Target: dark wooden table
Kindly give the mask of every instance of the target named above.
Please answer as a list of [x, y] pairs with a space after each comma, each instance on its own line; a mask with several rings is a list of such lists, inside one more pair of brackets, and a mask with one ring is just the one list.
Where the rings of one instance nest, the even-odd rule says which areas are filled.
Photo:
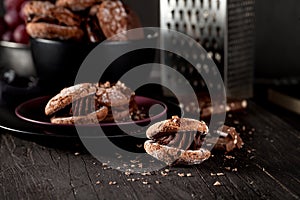
[[[234, 125], [240, 133], [245, 143], [244, 148], [225, 155], [221, 152], [213, 152], [213, 157], [197, 166], [187, 167], [171, 167], [153, 172], [149, 175], [141, 174], [133, 174], [127, 175], [123, 172], [108, 168], [80, 148], [67, 148], [68, 144], [54, 146], [46, 145], [31, 138], [27, 139], [1, 129], [0, 142], [0, 199], [299, 199], [300, 193], [300, 178], [299, 174], [300, 164], [299, 157], [300, 153], [299, 144], [300, 131], [277, 116], [254, 103], [250, 103], [248, 110], [242, 113], [230, 115], [226, 120], [229, 125]], [[168, 175], [163, 177], [161, 171]], [[56, 141], [49, 141], [52, 145]], [[185, 175], [183, 177], [177, 174]]]

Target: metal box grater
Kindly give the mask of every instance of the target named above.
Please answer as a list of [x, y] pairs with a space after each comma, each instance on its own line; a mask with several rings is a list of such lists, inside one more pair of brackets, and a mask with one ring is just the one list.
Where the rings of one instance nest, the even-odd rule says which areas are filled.
[[[160, 26], [163, 28], [173, 29], [177, 31], [182, 32], [190, 36], [202, 45], [215, 62], [223, 78], [228, 97], [239, 98], [247, 98], [252, 97], [253, 91], [254, 53], [254, 22], [255, 12], [254, 8], [255, 0], [160, 0]], [[182, 73], [186, 73], [194, 88], [200, 88], [204, 86], [203, 81], [199, 80], [199, 76], [192, 76], [196, 73], [192, 66], [186, 65], [183, 67], [179, 65], [177, 60], [169, 56], [164, 56], [164, 62], [170, 66], [176, 68]], [[163, 77], [163, 81], [169, 81], [166, 79], [175, 78], [171, 75]]]

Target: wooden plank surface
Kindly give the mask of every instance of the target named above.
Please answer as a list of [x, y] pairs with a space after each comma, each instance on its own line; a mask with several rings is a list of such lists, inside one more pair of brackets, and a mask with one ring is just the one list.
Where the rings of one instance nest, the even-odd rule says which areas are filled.
[[[168, 167], [159, 171], [151, 172], [151, 175], [133, 174], [127, 175], [117, 170], [107, 168], [80, 147], [70, 149], [61, 144], [56, 147], [50, 147], [28, 140], [24, 140], [1, 129], [0, 142], [0, 199], [299, 199], [300, 193], [300, 179], [299, 172], [300, 166], [299, 153], [299, 141], [300, 133], [278, 117], [251, 103], [249, 109], [244, 113], [229, 115], [226, 120], [227, 124], [235, 126], [240, 132], [245, 144], [244, 148], [226, 155], [221, 152], [213, 152], [213, 157], [197, 166], [185, 167]], [[185, 177], [180, 177], [177, 173], [184, 173]], [[213, 186], [218, 181], [221, 186]], [[110, 180], [117, 184], [109, 184]], [[167, 176], [161, 175], [162, 170]], [[190, 177], [185, 176], [190, 173]]]

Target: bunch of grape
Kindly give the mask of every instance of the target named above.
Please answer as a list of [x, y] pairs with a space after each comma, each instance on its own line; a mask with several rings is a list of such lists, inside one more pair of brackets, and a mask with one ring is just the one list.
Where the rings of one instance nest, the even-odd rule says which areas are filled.
[[0, 18], [0, 40], [14, 42], [20, 43], [27, 44], [29, 40], [29, 37], [26, 31], [25, 21], [25, 17], [22, 11], [22, 9], [27, 2], [29, 0], [4, 0], [3, 2], [4, 4], [5, 12], [4, 16]]

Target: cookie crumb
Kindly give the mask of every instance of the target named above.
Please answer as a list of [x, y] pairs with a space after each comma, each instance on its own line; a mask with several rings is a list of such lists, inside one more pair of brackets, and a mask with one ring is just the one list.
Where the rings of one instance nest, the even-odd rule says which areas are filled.
[[162, 171], [161, 172], [162, 177], [163, 176], [167, 176], [169, 174]]
[[187, 173], [186, 175], [187, 177], [191, 177], [193, 175], [191, 173]]
[[74, 155], [77, 156], [81, 154], [79, 152], [75, 152]]
[[233, 168], [232, 171], [235, 172], [237, 171], [237, 168]]
[[218, 173], [215, 175], [220, 176], [224, 176], [226, 174], [222, 173]]
[[132, 174], [128, 171], [126, 171], [125, 174], [127, 176], [131, 175]]
[[102, 167], [107, 167], [108, 165], [108, 163], [102, 163]]
[[235, 159], [235, 157], [230, 155], [225, 155], [225, 158], [230, 159]]
[[244, 131], [246, 130], [246, 126], [243, 125], [242, 128], [243, 132]]
[[100, 183], [100, 181], [96, 181], [96, 185], [99, 185]]
[[218, 181], [217, 181], [212, 185], [217, 186], [221, 186], [221, 183]]
[[156, 184], [160, 184], [160, 181], [155, 181]]
[[251, 156], [249, 159], [251, 160], [255, 158], [255, 156]]
[[168, 173], [169, 172], [171, 171], [168, 169], [163, 170]]
[[150, 183], [146, 181], [141, 182], [145, 185], [148, 185]]
[[227, 170], [230, 171], [232, 169], [229, 167], [223, 167]]
[[234, 120], [233, 123], [237, 125], [240, 123], [238, 120]]
[[181, 177], [184, 177], [186, 175], [183, 173], [178, 173], [177, 175]]
[[149, 172], [144, 172], [140, 174], [143, 176], [150, 176], [152, 174]]
[[216, 176], [216, 174], [212, 173], [210, 173], [210, 176]]
[[109, 185], [116, 185], [118, 183], [115, 181], [111, 181], [110, 180]]

